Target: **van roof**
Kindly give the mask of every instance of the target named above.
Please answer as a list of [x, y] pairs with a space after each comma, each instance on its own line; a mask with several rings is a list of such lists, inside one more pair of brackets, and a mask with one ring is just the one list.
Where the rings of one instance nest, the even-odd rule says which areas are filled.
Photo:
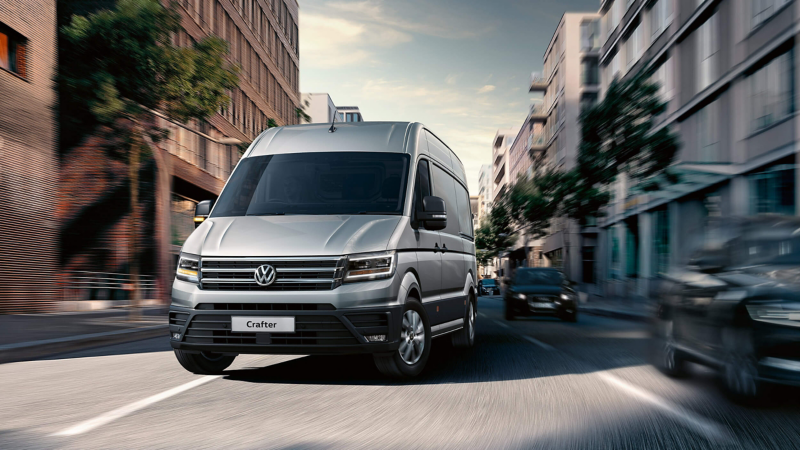
[[271, 154], [300, 153], [318, 151], [362, 151], [404, 153], [406, 137], [409, 129], [414, 123], [408, 122], [346, 122], [335, 124], [336, 130], [333, 134], [329, 132], [330, 124], [310, 124], [271, 128], [258, 137], [247, 156], [255, 156]]

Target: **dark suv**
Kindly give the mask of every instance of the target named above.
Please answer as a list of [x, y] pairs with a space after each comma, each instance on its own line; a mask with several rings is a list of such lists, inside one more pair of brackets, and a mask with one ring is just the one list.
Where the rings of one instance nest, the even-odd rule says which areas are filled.
[[655, 330], [658, 344], [656, 356], [659, 365], [668, 375], [677, 376], [685, 374], [685, 362], [692, 361], [720, 370], [723, 387], [736, 399], [749, 401], [761, 397], [766, 386], [773, 384], [800, 385], [800, 220], [793, 218], [760, 218], [738, 221], [728, 220], [724, 227], [710, 230], [706, 235], [716, 240], [697, 253], [685, 267], [673, 270], [664, 275]]
[[478, 291], [479, 295], [500, 295], [500, 287], [496, 280], [488, 278], [486, 279], [482, 279], [478, 281]]
[[552, 268], [518, 268], [511, 280], [504, 296], [505, 304], [505, 320], [511, 320], [520, 315], [548, 315], [555, 316], [569, 322], [577, 321], [578, 310], [577, 303], [577, 295], [561, 272]]

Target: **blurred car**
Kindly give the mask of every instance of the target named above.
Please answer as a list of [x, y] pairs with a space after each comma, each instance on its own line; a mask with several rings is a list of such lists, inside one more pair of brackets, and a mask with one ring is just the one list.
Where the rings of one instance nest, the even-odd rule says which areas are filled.
[[505, 305], [505, 320], [514, 320], [515, 316], [544, 315], [551, 315], [570, 322], [576, 322], [578, 314], [577, 295], [561, 272], [551, 268], [519, 268], [509, 282], [509, 286], [504, 297]]
[[800, 220], [793, 218], [761, 218], [731, 223], [722, 229], [713, 230], [708, 234], [724, 241], [707, 246], [695, 255], [685, 268], [669, 271], [664, 277], [656, 323], [657, 361], [663, 371], [672, 376], [685, 375], [687, 360], [720, 370], [722, 386], [735, 399], [748, 401], [762, 398], [767, 388], [776, 384], [800, 386]]
[[478, 291], [479, 295], [500, 295], [500, 287], [496, 280], [492, 279], [482, 279], [478, 281]]

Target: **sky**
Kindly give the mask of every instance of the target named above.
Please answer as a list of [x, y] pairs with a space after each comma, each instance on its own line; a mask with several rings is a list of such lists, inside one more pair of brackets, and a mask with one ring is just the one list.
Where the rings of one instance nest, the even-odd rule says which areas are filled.
[[359, 106], [365, 121], [413, 121], [423, 123], [453, 149], [464, 164], [471, 194], [477, 195], [479, 167], [491, 163], [491, 143], [498, 128], [519, 128], [526, 117], [532, 95], [528, 91], [530, 72], [542, 70], [542, 56], [564, 11], [593, 12], [599, 8], [600, 0], [548, 0], [530, 1], [488, 0], [300, 0], [300, 92], [328, 92], [336, 106]]

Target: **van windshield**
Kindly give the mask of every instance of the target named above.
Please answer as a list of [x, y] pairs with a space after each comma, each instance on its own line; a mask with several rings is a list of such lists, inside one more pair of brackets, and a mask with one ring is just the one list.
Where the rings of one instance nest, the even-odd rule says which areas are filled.
[[400, 215], [403, 210], [409, 159], [407, 154], [368, 152], [315, 152], [258, 156], [246, 158], [240, 161], [212, 211], [211, 217], [258, 215], [308, 214], [315, 215], [387, 214]]

